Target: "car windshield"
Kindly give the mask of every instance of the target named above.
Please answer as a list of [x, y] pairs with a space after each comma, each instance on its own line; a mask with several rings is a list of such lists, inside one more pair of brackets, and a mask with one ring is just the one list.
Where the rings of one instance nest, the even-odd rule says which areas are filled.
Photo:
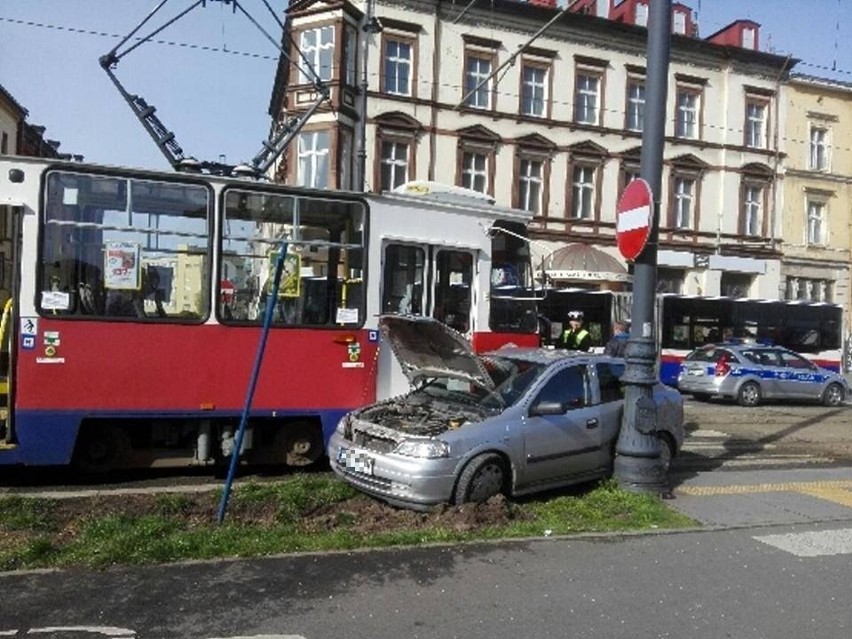
[[496, 356], [490, 356], [481, 358], [495, 385], [495, 390], [490, 390], [472, 382], [451, 377], [436, 376], [421, 380], [417, 387], [417, 391], [433, 398], [468, 403], [491, 411], [503, 409], [515, 403], [544, 371], [546, 366], [542, 364]]
[[491, 356], [482, 359], [497, 388], [484, 399], [483, 404], [487, 406], [496, 402], [503, 406], [510, 406], [514, 404], [546, 369], [546, 365], [535, 363], [520, 359], [512, 359], [499, 356]]

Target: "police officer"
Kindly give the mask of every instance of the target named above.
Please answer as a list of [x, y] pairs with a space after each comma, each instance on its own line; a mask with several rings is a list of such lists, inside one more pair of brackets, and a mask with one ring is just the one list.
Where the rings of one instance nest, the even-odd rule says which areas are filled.
[[582, 311], [573, 310], [568, 313], [568, 318], [569, 328], [565, 329], [560, 337], [558, 344], [558, 348], [583, 351], [588, 351], [591, 345], [591, 334], [583, 328], [583, 322], [584, 316]]

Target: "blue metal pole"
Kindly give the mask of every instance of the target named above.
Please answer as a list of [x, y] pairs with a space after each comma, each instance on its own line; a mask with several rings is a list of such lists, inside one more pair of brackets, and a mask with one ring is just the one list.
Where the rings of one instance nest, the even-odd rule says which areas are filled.
[[252, 402], [257, 383], [276, 302], [284, 263], [287, 252], [287, 243], [283, 242], [279, 251], [275, 266], [273, 285], [268, 293], [266, 309], [260, 338], [239, 427], [235, 439], [231, 455], [231, 461], [222, 497], [218, 508], [217, 521], [220, 525], [223, 522], [236, 469]]

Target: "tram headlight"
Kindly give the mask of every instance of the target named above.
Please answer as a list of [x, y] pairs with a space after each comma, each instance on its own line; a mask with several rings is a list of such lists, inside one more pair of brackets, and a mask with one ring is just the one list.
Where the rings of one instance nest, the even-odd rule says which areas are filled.
[[408, 439], [400, 442], [394, 450], [394, 452], [401, 455], [419, 458], [432, 459], [449, 457], [450, 449], [449, 445], [445, 442], [437, 439]]

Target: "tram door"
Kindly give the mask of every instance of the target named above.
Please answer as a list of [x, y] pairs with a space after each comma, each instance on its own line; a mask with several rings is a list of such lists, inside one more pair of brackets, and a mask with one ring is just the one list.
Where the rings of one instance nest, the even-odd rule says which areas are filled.
[[19, 307], [18, 303], [20, 276], [21, 248], [21, 228], [23, 208], [19, 206], [0, 206], [0, 307], [2, 311], [0, 322], [0, 449], [14, 446], [15, 439], [12, 403], [14, 384], [13, 374], [15, 369], [14, 355], [17, 342]]
[[[476, 329], [473, 301], [477, 251], [445, 246], [389, 242], [384, 243], [382, 255], [381, 308], [383, 314], [395, 314], [431, 316], [463, 334], [470, 335]], [[406, 392], [410, 386], [390, 348], [383, 342], [379, 352], [377, 379], [377, 398], [381, 399]]]

